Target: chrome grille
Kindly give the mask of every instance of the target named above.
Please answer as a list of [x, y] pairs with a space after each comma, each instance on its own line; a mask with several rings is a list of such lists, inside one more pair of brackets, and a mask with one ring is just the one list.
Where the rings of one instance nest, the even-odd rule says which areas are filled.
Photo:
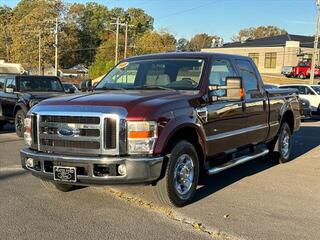
[[[91, 114], [82, 113], [71, 113], [70, 115], [58, 113], [39, 113], [38, 132], [38, 150], [46, 152], [50, 152], [71, 154], [75, 153], [85, 155], [91, 154], [92, 155], [98, 155], [102, 154], [109, 155], [119, 155], [119, 116], [112, 114], [89, 113]], [[65, 134], [66, 128], [68, 134]]]

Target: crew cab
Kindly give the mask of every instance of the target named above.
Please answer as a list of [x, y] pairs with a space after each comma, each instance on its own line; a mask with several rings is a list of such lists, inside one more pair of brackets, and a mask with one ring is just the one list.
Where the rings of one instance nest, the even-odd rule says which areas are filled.
[[11, 122], [15, 124], [16, 133], [19, 137], [23, 137], [24, 131], [24, 119], [28, 110], [36, 104], [45, 99], [63, 94], [64, 90], [59, 78], [51, 76], [42, 76], [20, 75], [4, 75], [0, 77], [0, 131], [6, 123]]
[[155, 194], [161, 203], [181, 207], [192, 201], [200, 177], [206, 174], [211, 175], [251, 160], [270, 154], [273, 159], [283, 163], [289, 160], [292, 143], [292, 134], [300, 128], [299, 101], [295, 90], [287, 89], [265, 89], [259, 73], [251, 59], [247, 57], [232, 55], [204, 53], [189, 53], [183, 52], [138, 56], [123, 60], [106, 75], [91, 92], [80, 95], [60, 97], [43, 101], [30, 110], [25, 121], [25, 141], [28, 146], [21, 150], [21, 163], [23, 167], [42, 180], [44, 185], [63, 191], [69, 191], [76, 185], [143, 184], [152, 185]]

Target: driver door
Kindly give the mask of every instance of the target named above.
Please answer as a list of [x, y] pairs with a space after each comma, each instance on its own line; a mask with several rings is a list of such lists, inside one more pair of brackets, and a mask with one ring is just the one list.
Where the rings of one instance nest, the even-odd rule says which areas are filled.
[[[241, 146], [246, 145], [246, 115], [244, 109], [244, 101], [237, 101], [219, 100], [217, 101], [210, 101], [207, 106], [207, 121], [204, 125], [207, 138], [207, 154], [210, 156], [240, 147]], [[232, 64], [228, 59], [224, 59], [213, 59], [212, 62], [211, 71], [209, 79], [210, 85], [226, 85], [226, 77], [236, 76], [236, 73]], [[218, 90], [216, 94], [223, 95], [225, 90]]]

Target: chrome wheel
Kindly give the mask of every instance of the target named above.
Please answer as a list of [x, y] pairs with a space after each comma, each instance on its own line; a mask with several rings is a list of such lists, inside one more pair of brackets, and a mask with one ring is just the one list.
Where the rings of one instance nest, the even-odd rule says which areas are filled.
[[282, 135], [281, 144], [281, 150], [282, 156], [287, 157], [289, 155], [290, 145], [290, 135], [286, 129], [284, 129], [284, 131]]
[[187, 194], [190, 190], [192, 186], [194, 179], [194, 167], [192, 159], [188, 154], [182, 154], [178, 159], [175, 165], [174, 176], [174, 184], [176, 192], [182, 197]]
[[15, 126], [17, 130], [18, 129], [20, 131], [22, 131], [24, 126], [23, 120], [24, 121], [22, 116], [18, 115], [17, 117]]

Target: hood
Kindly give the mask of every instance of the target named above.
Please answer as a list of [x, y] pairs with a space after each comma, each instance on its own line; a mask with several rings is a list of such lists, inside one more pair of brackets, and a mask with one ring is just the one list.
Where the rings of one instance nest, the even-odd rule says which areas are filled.
[[65, 95], [65, 93], [63, 92], [30, 92], [26, 93], [21, 93], [23, 98], [28, 99], [35, 99], [42, 100], [54, 97]]
[[122, 91], [119, 90], [115, 91], [105, 91], [101, 92], [99, 91], [91, 93], [72, 95], [50, 99], [44, 101], [39, 104], [43, 107], [51, 105], [58, 106], [93, 106], [118, 107], [126, 109], [128, 118], [137, 119], [156, 118], [160, 116], [165, 112], [172, 112], [179, 109], [190, 107], [191, 100], [197, 98], [197, 92], [189, 91], [181, 91], [138, 90]]

